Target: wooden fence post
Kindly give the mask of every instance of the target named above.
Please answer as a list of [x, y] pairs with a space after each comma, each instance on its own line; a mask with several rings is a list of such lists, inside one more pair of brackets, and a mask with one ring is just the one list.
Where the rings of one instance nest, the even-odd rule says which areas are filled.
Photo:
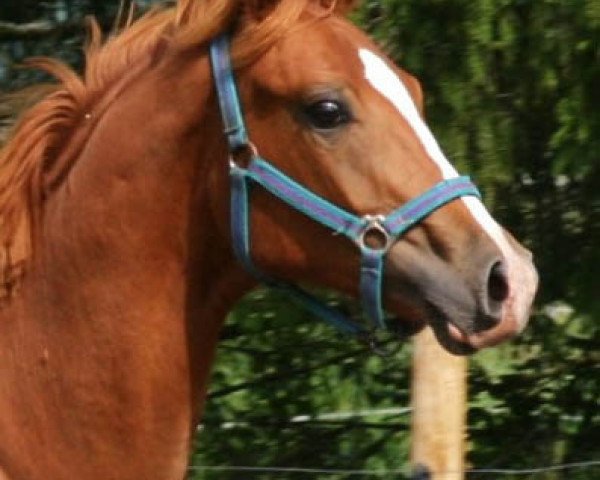
[[467, 387], [466, 382], [467, 358], [454, 356], [446, 352], [437, 342], [431, 329], [427, 328], [414, 338], [414, 347], [411, 390], [413, 413], [412, 412], [411, 459], [416, 480], [464, 480], [464, 460], [466, 433], [466, 403]]

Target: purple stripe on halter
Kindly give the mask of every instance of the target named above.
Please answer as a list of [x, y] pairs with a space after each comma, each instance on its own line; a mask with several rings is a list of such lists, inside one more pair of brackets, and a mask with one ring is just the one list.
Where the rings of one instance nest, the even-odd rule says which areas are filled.
[[[251, 164], [248, 169], [254, 179], [260, 183], [272, 193], [293, 207], [298, 209], [319, 222], [326, 224], [337, 232], [345, 233], [353, 223], [342, 218], [333, 211], [327, 206], [319, 203], [325, 200], [316, 201], [306, 195], [307, 193], [296, 190], [293, 186], [280, 178], [274, 173], [255, 164]], [[309, 194], [314, 195], [311, 191]]]
[[448, 187], [442, 188], [433, 196], [425, 198], [412, 207], [403, 212], [402, 209], [398, 212], [399, 217], [386, 227], [394, 233], [396, 229], [404, 224], [411, 225], [420, 220], [422, 214], [429, 214], [437, 203], [443, 200], [449, 202], [461, 196], [456, 193], [465, 189], [474, 189], [470, 181], [459, 182]]

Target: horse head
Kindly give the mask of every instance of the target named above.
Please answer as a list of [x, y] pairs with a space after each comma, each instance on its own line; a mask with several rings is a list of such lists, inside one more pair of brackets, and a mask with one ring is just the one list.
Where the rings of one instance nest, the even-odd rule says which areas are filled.
[[[423, 92], [417, 79], [395, 65], [365, 34], [332, 11], [328, 2], [310, 2], [300, 19], [259, 58], [237, 69], [236, 77], [249, 138], [261, 157], [318, 196], [361, 218], [384, 217], [442, 182], [458, 178], [457, 171], [447, 159], [423, 119]], [[478, 197], [470, 195], [452, 199], [430, 213], [386, 246], [383, 285], [383, 302], [386, 309], [415, 332], [427, 323], [432, 326], [441, 345], [455, 353], [465, 353], [496, 344], [519, 333], [525, 326], [538, 283], [531, 254], [492, 218]], [[264, 189], [256, 188], [251, 192], [251, 240], [253, 261], [259, 270], [285, 281], [316, 284], [357, 296], [359, 291], [360, 248], [336, 231], [332, 231], [286, 204]], [[238, 27], [241, 39], [262, 15], [284, 2], [248, 2], [253, 4]], [[363, 240], [375, 250], [388, 240], [372, 228]], [[338, 2], [337, 7], [345, 10], [347, 2]]]

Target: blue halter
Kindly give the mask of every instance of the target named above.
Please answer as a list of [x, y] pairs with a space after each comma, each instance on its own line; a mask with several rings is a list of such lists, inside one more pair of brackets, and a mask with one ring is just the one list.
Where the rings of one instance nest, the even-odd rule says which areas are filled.
[[[351, 320], [341, 312], [325, 304], [307, 292], [294, 285], [269, 278], [255, 267], [251, 257], [249, 203], [249, 191], [252, 184], [257, 184], [290, 206], [338, 234], [343, 235], [356, 244], [361, 254], [360, 279], [361, 305], [376, 329], [386, 327], [382, 301], [382, 285], [385, 254], [404, 233], [431, 213], [454, 199], [465, 196], [480, 197], [480, 193], [467, 176], [442, 181], [427, 191], [387, 215], [367, 215], [360, 217], [337, 206], [307, 189], [260, 157], [254, 145], [250, 142], [244, 122], [229, 53], [229, 36], [223, 35], [213, 40], [210, 46], [210, 54], [215, 85], [230, 153], [231, 201], [231, 225], [233, 248], [236, 256], [246, 269], [261, 281], [284, 290], [297, 299], [310, 311], [344, 332], [372, 340], [371, 330]], [[250, 160], [248, 166], [244, 168], [235, 163], [234, 156], [241, 151], [250, 152]], [[381, 246], [375, 247], [367, 245], [366, 238], [372, 234], [381, 240]]]

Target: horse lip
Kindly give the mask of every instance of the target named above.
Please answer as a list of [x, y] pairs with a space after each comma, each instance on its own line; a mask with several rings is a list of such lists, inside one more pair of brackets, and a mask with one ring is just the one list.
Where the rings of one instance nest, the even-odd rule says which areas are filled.
[[411, 337], [421, 332], [425, 327], [430, 326], [434, 331], [440, 345], [449, 352], [456, 355], [471, 355], [480, 349], [471, 343], [470, 335], [454, 323], [436, 308], [430, 306], [428, 314], [422, 315], [407, 320], [406, 316], [395, 315], [387, 321], [388, 327], [399, 339]]
[[488, 329], [477, 331], [467, 331], [448, 319], [446, 322], [446, 331], [450, 339], [457, 343], [469, 348], [474, 352], [489, 347], [497, 345], [516, 336], [523, 329], [511, 328], [511, 321], [508, 319], [504, 319], [495, 326]]
[[428, 312], [424, 317], [426, 322], [433, 330], [439, 344], [447, 351], [455, 355], [470, 355], [477, 352], [481, 348], [472, 342], [472, 333], [470, 333], [460, 326], [438, 308], [431, 304], [427, 308]]
[[454, 355], [462, 356], [475, 354], [480, 349], [475, 346], [471, 342], [468, 334], [458, 327], [451, 321], [440, 321], [433, 323], [429, 323], [441, 348]]
[[452, 322], [448, 321], [447, 324], [447, 330], [449, 335], [455, 342], [470, 345], [469, 335]]

